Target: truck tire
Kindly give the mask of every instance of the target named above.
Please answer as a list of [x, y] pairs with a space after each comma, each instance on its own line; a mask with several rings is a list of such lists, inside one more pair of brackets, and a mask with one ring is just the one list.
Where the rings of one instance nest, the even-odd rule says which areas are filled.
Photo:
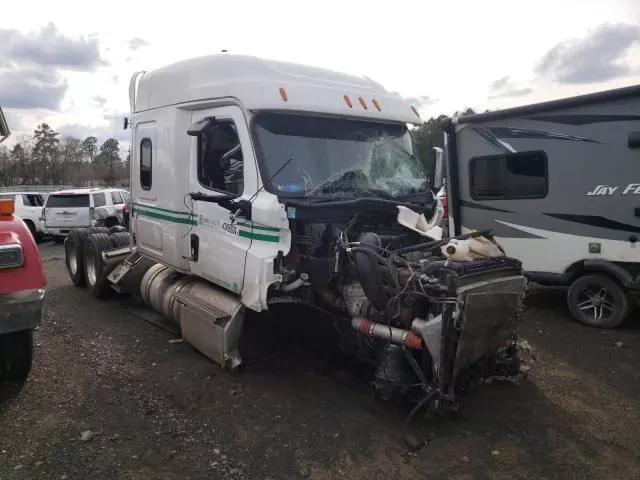
[[128, 246], [130, 242], [129, 232], [117, 232], [115, 233], [111, 233], [109, 236], [112, 246], [112, 248], [118, 248]]
[[27, 226], [34, 239], [37, 239], [37, 231], [34, 222], [28, 219], [26, 220], [24, 220], [24, 222]]
[[110, 290], [103, 272], [102, 252], [109, 249], [113, 248], [108, 234], [104, 233], [95, 233], [88, 236], [86, 241], [85, 256], [85, 266], [84, 271], [87, 287], [91, 295], [95, 298], [104, 298]]
[[578, 278], [570, 285], [567, 296], [568, 306], [573, 316], [578, 322], [593, 327], [610, 329], [619, 326], [627, 317], [630, 311], [631, 303], [627, 294], [622, 286], [612, 278], [599, 274], [588, 274]]
[[30, 372], [32, 366], [33, 350], [33, 339], [32, 330], [24, 330], [13, 332], [0, 335], [0, 380], [19, 383], [23, 383], [27, 378]]
[[65, 244], [65, 260], [68, 272], [74, 286], [81, 287], [86, 286], [86, 281], [84, 271], [85, 249], [86, 239], [89, 234], [89, 229], [85, 228], [77, 228], [70, 231]]
[[107, 217], [104, 221], [105, 226], [109, 229], [120, 224], [119, 220], [117, 217], [109, 216], [111, 217]]
[[88, 228], [89, 234], [100, 233], [108, 234], [109, 233], [109, 229], [106, 227], [90, 227]]

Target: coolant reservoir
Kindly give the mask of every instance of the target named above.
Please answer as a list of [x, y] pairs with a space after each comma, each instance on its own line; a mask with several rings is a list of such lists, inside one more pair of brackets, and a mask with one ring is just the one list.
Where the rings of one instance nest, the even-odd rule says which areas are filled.
[[451, 239], [448, 243], [441, 247], [442, 255], [446, 258], [459, 261], [472, 260], [477, 258], [498, 257], [504, 255], [499, 247], [485, 237], [478, 237], [463, 240]]
[[475, 238], [471, 238], [466, 240], [467, 244], [468, 244], [471, 256], [476, 257], [498, 257], [503, 256], [503, 253], [497, 245], [485, 237], [479, 237]]
[[449, 259], [461, 261], [466, 260], [471, 260], [469, 246], [465, 240], [451, 239], [448, 243], [441, 247], [441, 251], [444, 257]]

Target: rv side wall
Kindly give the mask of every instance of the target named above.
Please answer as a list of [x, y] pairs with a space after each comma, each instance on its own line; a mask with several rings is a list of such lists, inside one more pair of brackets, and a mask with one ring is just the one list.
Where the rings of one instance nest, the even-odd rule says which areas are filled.
[[462, 230], [491, 228], [510, 256], [521, 259], [527, 271], [534, 272], [564, 273], [575, 262], [586, 259], [604, 259], [615, 262], [640, 262], [640, 247], [636, 242], [640, 234], [640, 222], [636, 212], [640, 205], [640, 152], [629, 140], [640, 128], [640, 98], [636, 97], [491, 121], [481, 121], [456, 125], [457, 167], [459, 179], [460, 223]]

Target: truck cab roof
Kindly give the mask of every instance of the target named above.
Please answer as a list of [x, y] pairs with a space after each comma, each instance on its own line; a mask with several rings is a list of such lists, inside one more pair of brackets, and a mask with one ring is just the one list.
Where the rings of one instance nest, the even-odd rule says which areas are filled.
[[148, 72], [139, 72], [132, 77], [130, 91], [131, 108], [134, 113], [171, 105], [189, 109], [189, 102], [198, 102], [201, 109], [203, 100], [227, 98], [239, 101], [247, 110], [283, 110], [364, 117], [376, 120], [399, 121], [409, 123], [422, 123], [417, 110], [398, 94], [387, 91], [382, 85], [366, 77], [355, 76], [315, 67], [265, 59], [243, 55], [218, 54], [198, 57], [182, 61]]

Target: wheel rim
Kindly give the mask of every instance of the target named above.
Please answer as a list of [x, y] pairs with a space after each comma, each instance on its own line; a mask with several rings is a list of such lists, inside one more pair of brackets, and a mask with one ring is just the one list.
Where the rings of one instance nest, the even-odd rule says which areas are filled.
[[86, 266], [87, 280], [90, 285], [95, 285], [97, 277], [95, 265], [95, 257], [93, 249], [87, 249]]
[[71, 243], [67, 242], [67, 257], [69, 260], [69, 268], [71, 272], [72, 276], [76, 274], [78, 270], [78, 261], [76, 253], [76, 250]]
[[615, 300], [605, 287], [590, 287], [583, 290], [578, 296], [577, 307], [583, 314], [595, 320], [604, 320], [613, 315], [616, 309]]

